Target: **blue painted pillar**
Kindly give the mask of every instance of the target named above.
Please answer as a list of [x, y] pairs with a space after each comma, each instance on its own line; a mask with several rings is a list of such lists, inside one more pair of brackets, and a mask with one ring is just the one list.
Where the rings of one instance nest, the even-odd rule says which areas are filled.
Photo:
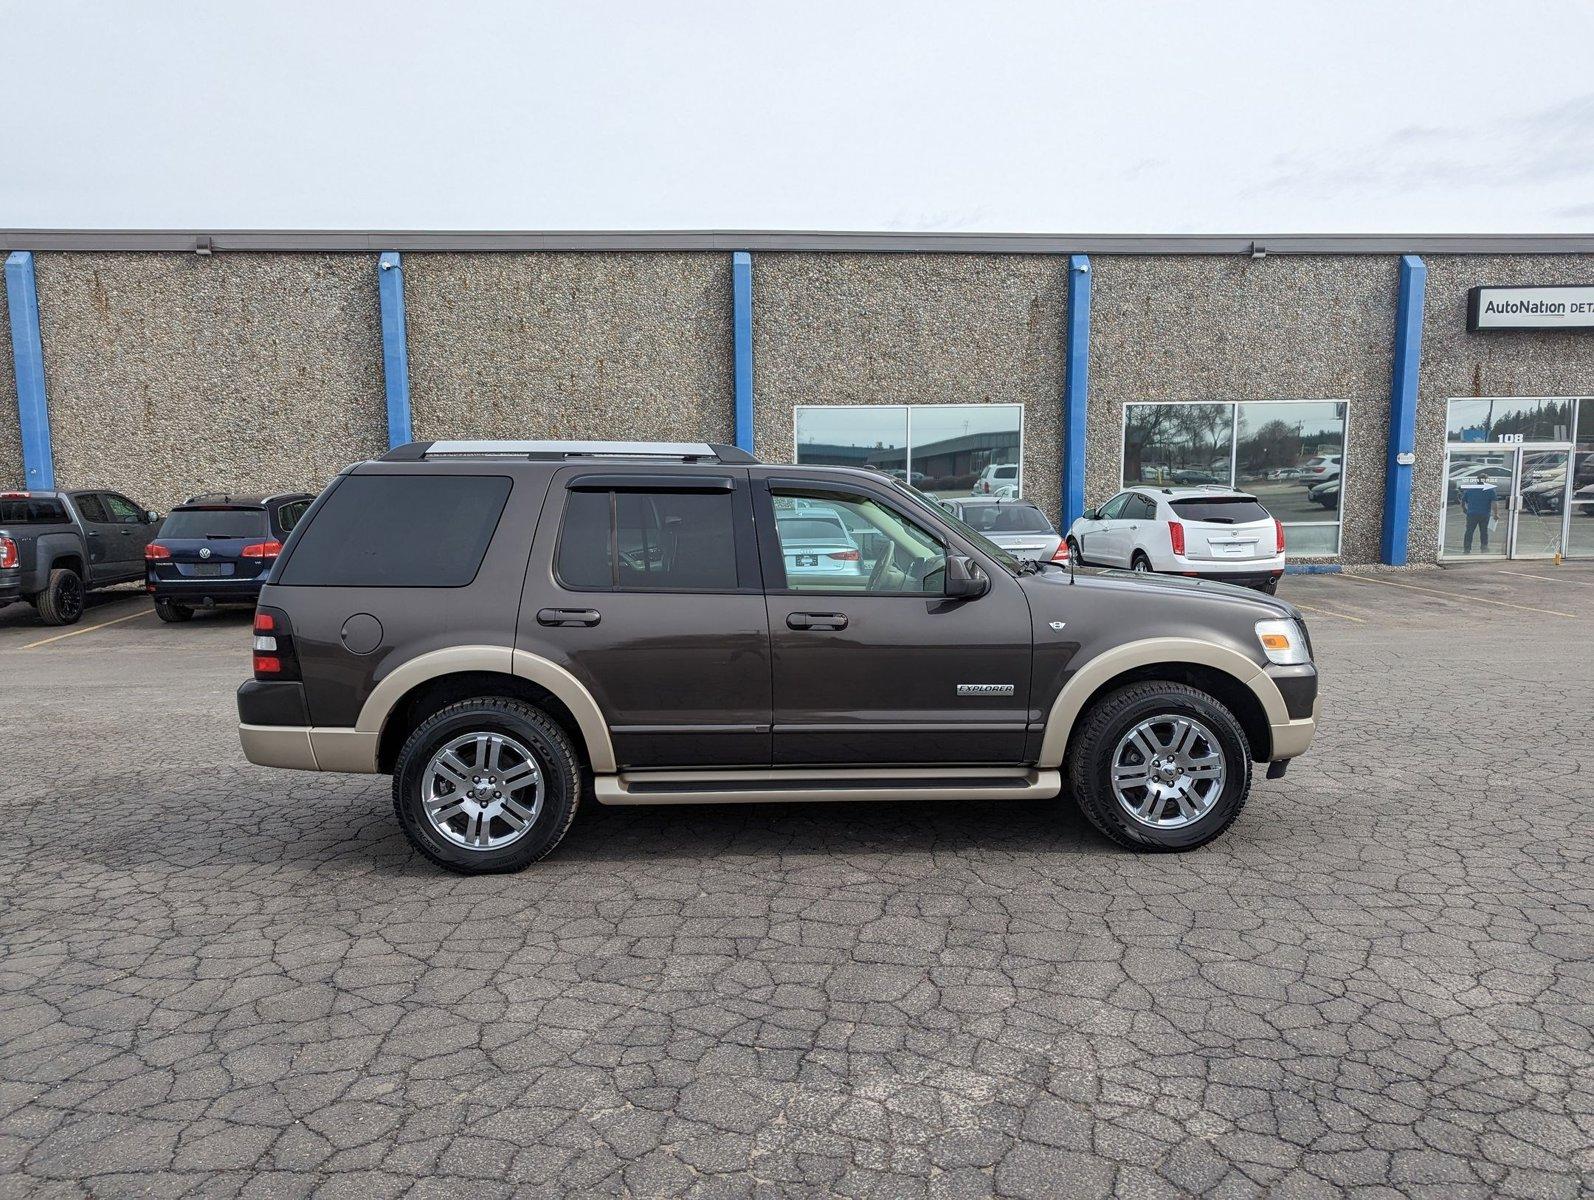
[[389, 449], [412, 442], [405, 307], [401, 255], [396, 252], [383, 252], [379, 259], [379, 287]]
[[735, 418], [735, 445], [751, 454], [754, 448], [753, 351], [752, 326], [753, 284], [751, 255], [746, 252], [735, 252], [733, 256], [733, 339]]
[[25, 488], [48, 490], [55, 487], [52, 444], [47, 403], [34, 262], [31, 252], [17, 250], [8, 256], [5, 266], [5, 279], [13, 352]]
[[1066, 326], [1061, 461], [1061, 527], [1065, 532], [1084, 509], [1086, 450], [1086, 421], [1088, 405], [1088, 372], [1091, 296], [1091, 267], [1088, 255], [1072, 255], [1069, 262]]
[[1381, 562], [1399, 567], [1407, 564], [1417, 410], [1422, 328], [1426, 279], [1426, 265], [1416, 256], [1406, 255], [1401, 258], [1389, 421], [1385, 498], [1381, 544]]

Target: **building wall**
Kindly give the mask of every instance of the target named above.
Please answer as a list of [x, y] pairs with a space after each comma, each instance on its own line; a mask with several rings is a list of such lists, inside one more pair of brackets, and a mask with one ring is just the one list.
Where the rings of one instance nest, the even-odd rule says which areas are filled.
[[793, 451], [793, 407], [799, 404], [913, 404], [1024, 403], [1024, 492], [1057, 519], [1059, 500], [1059, 451], [1067, 258], [1034, 256], [942, 255], [763, 254], [754, 256], [755, 453], [771, 461], [790, 461]]
[[25, 482], [21, 447], [13, 354], [9, 322], [9, 310], [4, 286], [0, 283], [0, 488], [21, 486]]
[[1121, 474], [1123, 407], [1127, 401], [1344, 400], [1349, 404], [1343, 506], [1342, 558], [1352, 564], [1378, 561], [1398, 278], [1398, 258], [1385, 256], [1301, 257], [1092, 256], [1093, 290], [1087, 454], [1086, 506], [1099, 505], [1119, 490]]
[[385, 450], [386, 440], [375, 257], [368, 255], [237, 254], [219, 255], [49, 253], [35, 256], [57, 481], [63, 487], [99, 485], [119, 489], [140, 502], [162, 509], [195, 492], [219, 489], [246, 491], [299, 488], [315, 491], [347, 463]]
[[1410, 538], [1412, 557], [1436, 558], [1444, 482], [1446, 410], [1448, 398], [1531, 396], [1594, 396], [1594, 334], [1587, 331], [1524, 331], [1469, 333], [1466, 328], [1467, 291], [1479, 285], [1587, 284], [1594, 280], [1594, 255], [1516, 255], [1512, 256], [1423, 256], [1428, 269], [1419, 388], [1418, 430]]
[[423, 439], [463, 437], [700, 440], [727, 442], [734, 440], [730, 254], [406, 254], [404, 268], [414, 437]]

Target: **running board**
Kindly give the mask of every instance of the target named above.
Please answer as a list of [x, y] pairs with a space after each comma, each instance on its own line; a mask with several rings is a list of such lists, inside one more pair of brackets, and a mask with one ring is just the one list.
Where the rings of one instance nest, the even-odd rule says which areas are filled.
[[989, 799], [1051, 799], [1061, 794], [1061, 778], [1058, 769], [993, 768], [900, 768], [843, 770], [834, 768], [698, 771], [649, 771], [596, 776], [595, 797], [604, 805], [641, 805], [861, 801]]

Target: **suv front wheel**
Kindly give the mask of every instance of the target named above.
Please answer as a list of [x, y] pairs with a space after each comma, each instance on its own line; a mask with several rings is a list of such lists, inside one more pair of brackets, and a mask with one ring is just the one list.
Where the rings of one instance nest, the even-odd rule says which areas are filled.
[[1153, 851], [1191, 850], [1216, 838], [1240, 815], [1251, 785], [1251, 757], [1245, 733], [1232, 713], [1213, 697], [1187, 685], [1150, 680], [1120, 688], [1094, 704], [1070, 746], [1068, 768], [1071, 790], [1085, 816], [1108, 837], [1131, 848]]
[[581, 770], [568, 735], [546, 713], [529, 704], [504, 698], [480, 697], [454, 703], [426, 718], [408, 737], [395, 764], [393, 792], [396, 815], [413, 845], [429, 859], [452, 870], [470, 874], [519, 871], [546, 856], [560, 843], [573, 820], [581, 794]]

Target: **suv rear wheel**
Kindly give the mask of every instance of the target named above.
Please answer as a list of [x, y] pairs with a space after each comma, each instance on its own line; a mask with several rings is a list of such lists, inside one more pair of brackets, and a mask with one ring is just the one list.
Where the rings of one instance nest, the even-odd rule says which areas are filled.
[[413, 845], [432, 861], [457, 872], [473, 874], [518, 871], [543, 858], [561, 842], [575, 815], [581, 792], [581, 770], [569, 737], [545, 712], [521, 701], [481, 696], [452, 704], [426, 718], [408, 737], [395, 764], [393, 791], [396, 815]]
[[1251, 757], [1245, 733], [1231, 712], [1212, 696], [1180, 683], [1152, 681], [1121, 687], [1094, 704], [1070, 747], [1068, 770], [1072, 793], [1087, 818], [1111, 839], [1133, 848], [1152, 851], [1191, 850], [1217, 837], [1240, 815], [1251, 785]]
[[156, 613], [161, 621], [169, 623], [175, 623], [190, 620], [194, 614], [193, 608], [166, 600], [157, 600], [154, 605]]

